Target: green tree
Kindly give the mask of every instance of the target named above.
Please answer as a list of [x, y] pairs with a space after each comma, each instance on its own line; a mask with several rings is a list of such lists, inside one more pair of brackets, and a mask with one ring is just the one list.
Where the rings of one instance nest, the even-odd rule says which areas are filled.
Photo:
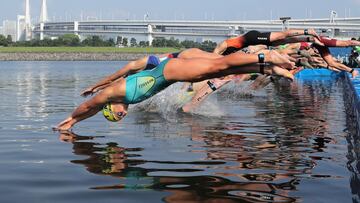
[[36, 39], [31, 39], [29, 42], [31, 47], [32, 45], [33, 47], [36, 46], [40, 46], [40, 40]]
[[137, 42], [135, 38], [131, 38], [130, 41], [130, 46], [132, 47], [136, 47], [137, 46]]
[[121, 45], [123, 42], [123, 37], [121, 36], [117, 36], [116, 44], [119, 45]]
[[81, 42], [81, 45], [86, 46], [94, 46], [92, 47], [106, 46], [106, 42], [105, 42], [98, 36], [88, 36], [86, 39]]
[[181, 42], [181, 46], [185, 48], [198, 48], [200, 47], [200, 43], [195, 42], [190, 40], [186, 40]]
[[97, 47], [102, 46], [103, 46], [103, 40], [98, 36], [92, 36], [91, 41], [91, 46]]
[[55, 46], [53, 40], [52, 40], [49, 38], [44, 38], [44, 41], [43, 39], [41, 43], [43, 47], [44, 45], [45, 47], [49, 46], [52, 47], [50, 46]]
[[84, 39], [81, 43], [82, 46], [91, 46], [91, 42], [92, 40], [91, 36], [87, 36], [89, 37], [86, 37], [86, 39]]
[[181, 46], [181, 45], [178, 39], [176, 39], [173, 37], [172, 37], [168, 40], [166, 40], [166, 47], [173, 47], [180, 48]]
[[0, 35], [0, 46], [8, 46], [8, 43], [6, 37], [4, 35]]
[[13, 43], [12, 36], [10, 35], [8, 35], [6, 40], [7, 40], [8, 45]]
[[152, 46], [155, 47], [166, 47], [166, 39], [161, 37], [162, 38], [155, 38], [153, 41], [153, 42]]
[[140, 41], [139, 44], [140, 47], [146, 47], [146, 42], [144, 41]]
[[124, 47], [128, 46], [128, 38], [123, 38], [123, 44], [122, 42], [123, 46], [126, 46]]
[[217, 44], [216, 43], [209, 40], [202, 42], [200, 46], [200, 50], [201, 49], [205, 51], [212, 52], [215, 48]]
[[60, 43], [65, 46], [79, 46], [80, 44], [80, 39], [78, 35], [72, 34], [66, 34], [59, 37], [59, 39]]
[[113, 38], [109, 38], [107, 41], [107, 46], [115, 46], [115, 42]]

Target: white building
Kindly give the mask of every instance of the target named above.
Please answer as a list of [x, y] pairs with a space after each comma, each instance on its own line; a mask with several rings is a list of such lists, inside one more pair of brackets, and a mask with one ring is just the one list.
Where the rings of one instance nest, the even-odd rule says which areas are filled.
[[24, 41], [25, 39], [25, 27], [26, 25], [25, 20], [25, 16], [23, 15], [18, 15], [17, 18], [17, 35], [16, 40], [19, 41]]
[[25, 0], [25, 40], [27, 41], [31, 40], [32, 36], [32, 27], [31, 23], [30, 8], [30, 4], [29, 0]]
[[41, 23], [48, 22], [48, 17], [47, 6], [47, 2], [46, 0], [42, 0], [41, 12], [39, 22]]
[[3, 34], [6, 38], [9, 34], [11, 36], [13, 41], [15, 41], [17, 39], [17, 35], [16, 22], [14, 21], [7, 20], [3, 21]]
[[0, 35], [3, 35], [3, 28], [4, 27], [0, 26]]

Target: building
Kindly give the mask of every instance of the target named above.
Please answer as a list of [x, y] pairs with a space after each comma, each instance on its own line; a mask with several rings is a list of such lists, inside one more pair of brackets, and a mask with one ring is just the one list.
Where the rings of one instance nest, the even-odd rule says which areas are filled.
[[80, 39], [84, 39], [89, 36], [97, 35], [106, 38], [115, 38], [118, 36], [129, 38], [135, 38], [139, 41], [148, 41], [151, 46], [152, 39], [161, 38], [173, 38], [181, 40], [188, 39], [194, 41], [201, 42], [205, 40], [210, 40], [216, 42], [245, 33], [251, 30], [257, 30], [262, 32], [277, 31], [281, 31], [285, 28], [294, 29], [304, 29], [313, 28], [320, 33], [327, 36], [339, 38], [349, 38], [360, 35], [360, 17], [354, 18], [336, 18], [335, 22], [330, 24], [330, 18], [316, 19], [295, 19], [283, 18], [282, 20], [232, 21], [179, 21], [157, 20], [107, 20], [52, 22], [39, 23], [34, 25], [33, 33], [33, 37], [38, 39], [57, 37], [66, 34], [74, 34], [79, 35]]
[[15, 41], [17, 39], [17, 35], [16, 22], [14, 21], [6, 20], [4, 21], [3, 22], [3, 35], [7, 37], [8, 36], [10, 35], [11, 36], [13, 41]]
[[31, 40], [32, 36], [32, 27], [31, 23], [30, 8], [30, 2], [29, 0], [25, 0], [25, 40], [27, 41]]
[[41, 12], [39, 22], [41, 23], [48, 22], [48, 17], [47, 8], [47, 4], [46, 0], [42, 0]]
[[18, 15], [17, 18], [17, 35], [16, 40], [19, 41], [24, 41], [25, 39], [25, 24], [26, 26], [25, 20], [25, 16], [23, 15]]

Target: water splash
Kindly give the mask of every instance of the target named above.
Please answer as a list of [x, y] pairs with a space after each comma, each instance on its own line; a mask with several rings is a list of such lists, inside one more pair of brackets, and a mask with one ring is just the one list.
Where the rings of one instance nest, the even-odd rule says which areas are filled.
[[[133, 111], [139, 111], [154, 112], [159, 113], [162, 117], [167, 118], [175, 118], [179, 109], [186, 103], [191, 100], [192, 94], [187, 93], [186, 90], [181, 89], [182, 83], [178, 83], [169, 87], [163, 91], [154, 96], [149, 99], [137, 104], [130, 109]], [[214, 117], [220, 117], [226, 114], [221, 108], [221, 107], [217, 101], [216, 94], [214, 94], [207, 98], [200, 107], [196, 109], [191, 113], [203, 116]]]

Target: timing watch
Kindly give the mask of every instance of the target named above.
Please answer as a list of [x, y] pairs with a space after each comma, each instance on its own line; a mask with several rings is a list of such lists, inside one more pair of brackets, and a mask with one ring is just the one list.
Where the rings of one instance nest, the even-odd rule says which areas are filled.
[[263, 74], [264, 74], [264, 69], [265, 65], [264, 61], [265, 63], [265, 57], [264, 53], [260, 53], [259, 55], [258, 53], [258, 60], [260, 67], [260, 73]]

